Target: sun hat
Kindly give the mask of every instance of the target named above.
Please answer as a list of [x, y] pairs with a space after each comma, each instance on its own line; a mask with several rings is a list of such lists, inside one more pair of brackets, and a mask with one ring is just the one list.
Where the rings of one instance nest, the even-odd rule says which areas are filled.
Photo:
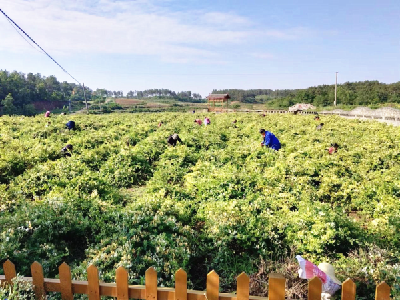
[[337, 283], [337, 284], [341, 285], [341, 282], [336, 278], [335, 274], [335, 270], [333, 266], [331, 264], [327, 263], [320, 263], [318, 266], [318, 268], [331, 278], [333, 282]]

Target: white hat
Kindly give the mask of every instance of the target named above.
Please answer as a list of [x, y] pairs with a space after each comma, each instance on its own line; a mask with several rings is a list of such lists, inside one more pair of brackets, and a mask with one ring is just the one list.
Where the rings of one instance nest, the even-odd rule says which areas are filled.
[[318, 266], [318, 268], [331, 278], [333, 282], [337, 283], [337, 284], [341, 285], [341, 282], [336, 278], [335, 274], [335, 270], [333, 266], [331, 264], [327, 263], [320, 263]]

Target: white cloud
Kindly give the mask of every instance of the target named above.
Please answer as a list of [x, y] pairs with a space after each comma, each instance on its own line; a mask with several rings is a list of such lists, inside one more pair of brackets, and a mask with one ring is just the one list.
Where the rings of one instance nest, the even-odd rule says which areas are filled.
[[212, 24], [216, 24], [227, 27], [234, 26], [246, 26], [251, 24], [250, 20], [246, 18], [240, 16], [233, 13], [210, 12], [209, 12], [203, 15], [203, 18], [204, 22]]
[[[245, 43], [251, 39], [264, 36], [281, 39], [293, 38], [298, 32], [290, 30], [283, 31], [275, 30], [261, 30], [253, 28], [252, 24], [247, 18], [231, 13], [207, 12], [195, 12], [194, 20], [188, 21], [186, 13], [169, 11], [159, 6], [151, 0], [122, 1], [102, 0], [61, 0], [57, 1], [49, 0], [2, 0], [2, 9], [33, 37], [43, 48], [51, 53], [64, 54], [91, 53], [108, 53], [119, 54], [152, 55], [166, 61], [181, 62], [215, 60], [221, 60], [217, 47]], [[33, 51], [11, 27], [5, 18], [0, 18], [0, 50], [17, 51]]]
[[252, 56], [257, 58], [266, 59], [273, 59], [275, 56], [273, 54], [265, 52], [255, 52], [250, 54], [252, 55]]

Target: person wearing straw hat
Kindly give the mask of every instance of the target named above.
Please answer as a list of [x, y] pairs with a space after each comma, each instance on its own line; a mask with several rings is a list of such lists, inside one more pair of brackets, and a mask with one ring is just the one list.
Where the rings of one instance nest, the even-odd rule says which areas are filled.
[[[340, 280], [337, 279], [335, 275], [335, 270], [333, 266], [331, 264], [327, 263], [320, 263], [318, 266], [318, 268], [326, 274], [331, 279], [333, 283], [339, 285], [340, 287], [341, 283]], [[321, 296], [321, 300], [329, 300], [334, 293], [336, 292], [336, 288], [333, 288], [328, 290], [323, 288]]]

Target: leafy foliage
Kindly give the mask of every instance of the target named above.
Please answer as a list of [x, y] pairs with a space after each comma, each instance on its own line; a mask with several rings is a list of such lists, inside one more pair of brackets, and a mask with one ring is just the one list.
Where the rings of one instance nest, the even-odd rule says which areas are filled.
[[15, 300], [35, 300], [35, 296], [32, 283], [24, 281], [22, 276], [18, 276], [12, 280], [12, 284], [8, 284], [6, 283], [3, 287], [1, 284], [0, 289], [0, 299]]
[[[224, 290], [234, 289], [235, 278], [240, 272], [257, 273], [261, 261], [279, 261], [294, 254], [300, 254], [316, 263], [329, 260], [338, 268], [338, 278], [346, 278], [359, 272], [352, 267], [356, 264], [367, 267], [368, 260], [363, 249], [375, 247], [372, 256], [384, 255], [384, 263], [391, 274], [380, 272], [366, 273], [363, 282], [377, 282], [384, 279], [396, 286], [399, 273], [400, 221], [399, 130], [385, 124], [344, 119], [334, 116], [324, 117], [325, 126], [322, 131], [315, 130], [316, 123], [311, 116], [269, 115], [265, 118], [249, 114], [212, 115], [210, 126], [199, 126], [192, 121], [206, 115], [164, 113], [160, 114], [139, 114], [77, 115], [73, 118], [79, 128], [73, 132], [64, 129], [68, 116], [53, 116], [50, 126], [43, 117], [1, 117], [0, 122], [0, 260], [8, 258], [16, 264], [19, 274], [29, 274], [30, 264], [35, 260], [42, 262], [46, 276], [56, 276], [61, 261], [68, 261], [76, 279], [85, 279], [85, 268], [92, 263], [99, 267], [101, 280], [111, 281], [115, 274], [115, 269], [122, 265], [128, 269], [130, 283], [143, 283], [145, 269], [153, 265], [159, 273], [159, 285], [173, 285], [173, 273], [180, 267], [187, 270], [192, 288], [204, 289], [205, 274], [213, 268], [221, 277], [221, 285]], [[278, 152], [260, 147], [261, 138], [257, 130], [262, 127], [271, 130], [281, 141], [282, 149]], [[184, 142], [175, 147], [167, 147], [166, 138], [175, 131]], [[73, 157], [63, 158], [59, 152], [65, 144], [73, 144]], [[326, 150], [333, 141], [340, 145], [338, 152], [330, 156]], [[361, 288], [360, 296], [370, 297], [371, 289]]]
[[[84, 100], [83, 89], [78, 84], [65, 82], [59, 82], [55, 76], [44, 77], [40, 74], [36, 74], [30, 73], [26, 74], [17, 72], [9, 72], [5, 70], [0, 70], [0, 100], [2, 100], [2, 104], [3, 114], [16, 114], [33, 115], [35, 112], [34, 104], [38, 102], [43, 103], [58, 102], [63, 103], [63, 101], [70, 99], [78, 101]], [[90, 99], [92, 91], [88, 88], [86, 88], [86, 93], [87, 99]], [[10, 95], [13, 99], [10, 104]]]

